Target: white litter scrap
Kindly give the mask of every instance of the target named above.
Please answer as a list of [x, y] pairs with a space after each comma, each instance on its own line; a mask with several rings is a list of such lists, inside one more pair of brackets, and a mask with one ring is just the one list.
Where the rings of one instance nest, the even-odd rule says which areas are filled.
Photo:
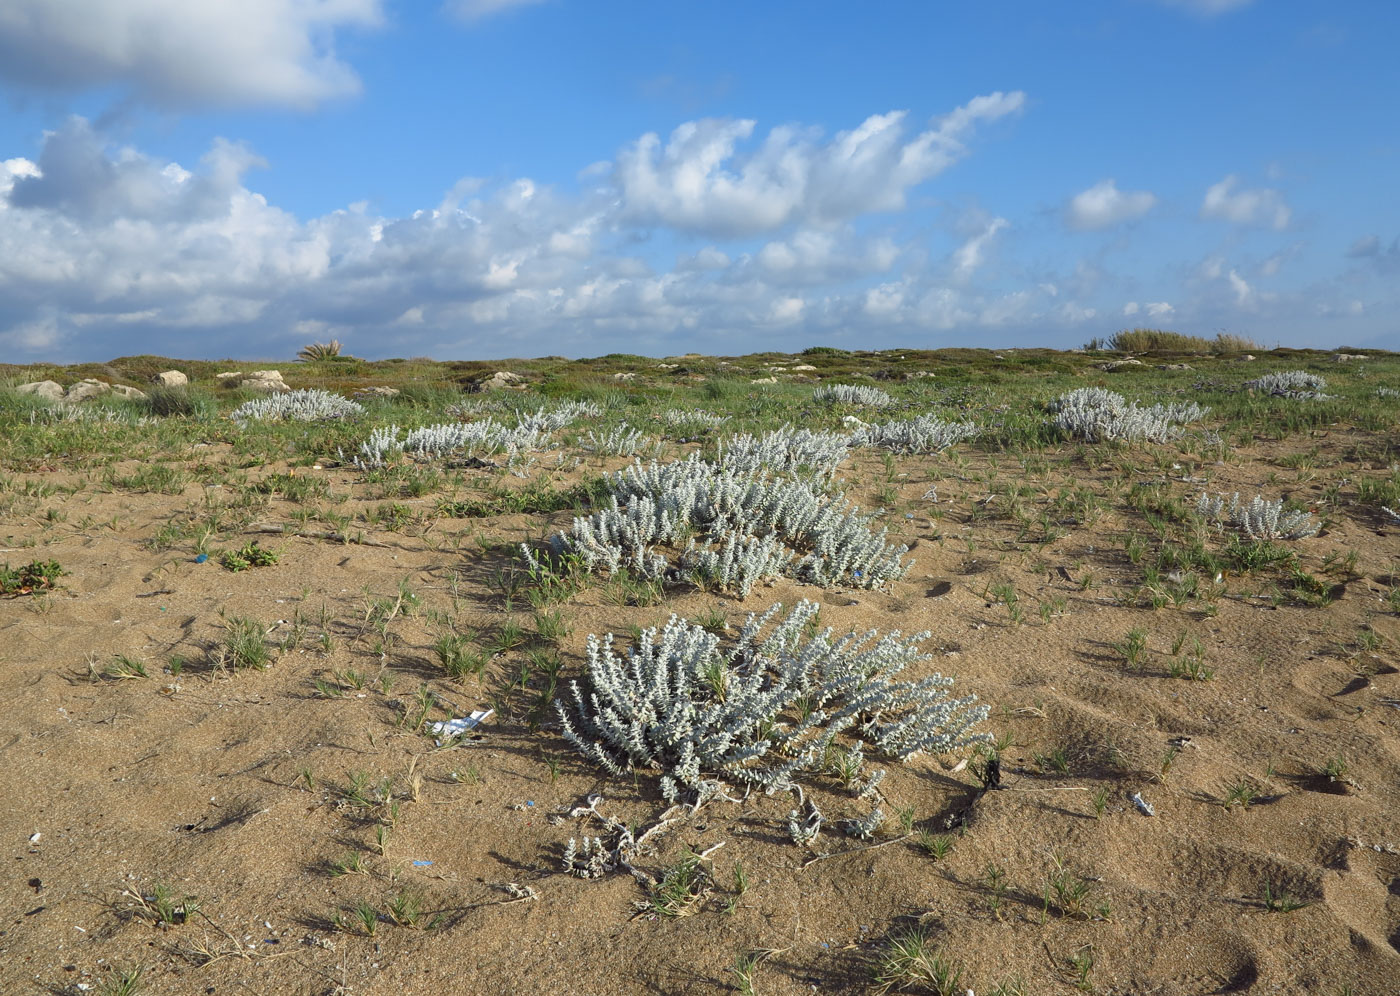
[[1131, 800], [1139, 811], [1147, 816], [1155, 816], [1155, 809], [1142, 797], [1140, 793], [1135, 793], [1131, 796]]
[[430, 724], [430, 730], [439, 737], [438, 743], [440, 746], [443, 740], [462, 736], [469, 730], [476, 727], [494, 715], [494, 709], [474, 710], [469, 716], [437, 722]]

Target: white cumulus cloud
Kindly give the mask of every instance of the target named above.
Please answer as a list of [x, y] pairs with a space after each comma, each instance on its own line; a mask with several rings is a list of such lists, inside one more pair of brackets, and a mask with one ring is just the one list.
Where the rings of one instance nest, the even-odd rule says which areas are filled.
[[1237, 224], [1267, 226], [1280, 230], [1286, 227], [1291, 217], [1291, 212], [1279, 191], [1267, 188], [1249, 189], [1238, 189], [1239, 177], [1232, 174], [1207, 189], [1200, 211], [1202, 218], [1226, 220]]
[[1119, 191], [1113, 178], [1108, 178], [1075, 195], [1070, 201], [1066, 211], [1066, 218], [1071, 227], [1082, 230], [1101, 229], [1139, 218], [1146, 214], [1157, 202], [1156, 196], [1148, 191]]
[[954, 277], [960, 282], [967, 282], [984, 263], [990, 246], [997, 234], [1009, 226], [1007, 219], [998, 217], [991, 220], [982, 230], [963, 243], [953, 254], [952, 258]]
[[1020, 110], [1025, 96], [1019, 91], [978, 96], [918, 134], [910, 135], [905, 128], [905, 111], [872, 115], [857, 127], [824, 141], [814, 129], [788, 125], [773, 128], [754, 151], [740, 152], [739, 145], [754, 136], [755, 120], [706, 119], [682, 124], [664, 141], [651, 132], [621, 150], [613, 174], [622, 196], [624, 214], [630, 221], [725, 236], [753, 235], [772, 231], [791, 223], [826, 224], [845, 221], [868, 212], [901, 210], [909, 190], [943, 171], [967, 153], [965, 141], [977, 123], [995, 120]]
[[337, 29], [374, 27], [381, 22], [380, 0], [6, 0], [0, 7], [0, 78], [27, 88], [73, 90], [115, 85], [129, 88], [139, 98], [164, 107], [266, 104], [312, 107], [328, 99], [358, 92], [361, 84], [352, 68], [336, 57], [332, 38]]

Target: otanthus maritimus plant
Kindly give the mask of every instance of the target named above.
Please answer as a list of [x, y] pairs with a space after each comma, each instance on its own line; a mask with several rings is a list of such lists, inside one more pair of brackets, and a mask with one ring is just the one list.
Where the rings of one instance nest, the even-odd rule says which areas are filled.
[[1141, 407], [1135, 402], [1129, 403], [1119, 394], [1100, 388], [1082, 388], [1064, 394], [1049, 404], [1052, 425], [1067, 435], [1090, 442], [1113, 441], [1142, 441], [1165, 442], [1179, 438], [1185, 433], [1178, 423], [1192, 422], [1201, 419], [1210, 410], [1189, 402]]
[[804, 600], [765, 637], [762, 631], [782, 607], [776, 604], [761, 616], [751, 614], [733, 646], [721, 651], [719, 637], [674, 615], [661, 632], [647, 628], [624, 660], [612, 652], [613, 636], [587, 638], [588, 667], [585, 683], [571, 682], [570, 693], [556, 702], [564, 737], [586, 757], [617, 776], [636, 766], [660, 771], [662, 794], [675, 801], [683, 791], [700, 794], [719, 777], [729, 777], [769, 790], [791, 788], [794, 774], [818, 766], [837, 734], [848, 730], [872, 749], [902, 761], [922, 752], [944, 753], [991, 739], [972, 729], [988, 715], [988, 706], [974, 706], [975, 697], [946, 698], [952, 679], [936, 675], [912, 682], [896, 677], [909, 663], [930, 659], [917, 646], [927, 633], [904, 639], [899, 634], [851, 633], [833, 641], [831, 628], [803, 640], [802, 633], [819, 608]]
[[1283, 500], [1268, 500], [1257, 494], [1248, 504], [1241, 503], [1239, 493], [1232, 495], [1227, 505], [1224, 494], [1219, 494], [1213, 499], [1204, 492], [1197, 501], [1197, 512], [1210, 522], [1235, 526], [1256, 540], [1298, 539], [1315, 535], [1322, 526], [1315, 522], [1310, 512], [1285, 511]]
[[1323, 392], [1327, 385], [1323, 377], [1297, 370], [1272, 373], [1244, 382], [1243, 387], [1263, 393], [1295, 400], [1323, 400], [1331, 397]]
[[348, 418], [364, 414], [365, 408], [358, 403], [323, 390], [313, 389], [302, 389], [248, 401], [236, 408], [229, 416], [235, 421], [241, 423], [252, 421], [318, 421]]

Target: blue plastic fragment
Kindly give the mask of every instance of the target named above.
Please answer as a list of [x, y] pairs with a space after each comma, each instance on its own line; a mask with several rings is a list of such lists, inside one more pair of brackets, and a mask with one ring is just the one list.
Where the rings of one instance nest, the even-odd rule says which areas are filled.
[[203, 553], [200, 554], [195, 557], [195, 563], [205, 563], [208, 559], [208, 555]]
[[417, 867], [422, 867], [431, 866], [434, 862], [430, 860], [415, 860], [411, 863]]

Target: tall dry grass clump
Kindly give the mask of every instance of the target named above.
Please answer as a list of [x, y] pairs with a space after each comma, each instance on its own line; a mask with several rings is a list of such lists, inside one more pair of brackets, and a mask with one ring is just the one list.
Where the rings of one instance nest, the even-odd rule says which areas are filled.
[[1203, 352], [1218, 353], [1243, 352], [1262, 348], [1248, 338], [1221, 332], [1213, 339], [1156, 329], [1135, 328], [1130, 330], [1122, 330], [1105, 340], [1094, 338], [1084, 348], [1092, 350], [1108, 350], [1128, 352]]

